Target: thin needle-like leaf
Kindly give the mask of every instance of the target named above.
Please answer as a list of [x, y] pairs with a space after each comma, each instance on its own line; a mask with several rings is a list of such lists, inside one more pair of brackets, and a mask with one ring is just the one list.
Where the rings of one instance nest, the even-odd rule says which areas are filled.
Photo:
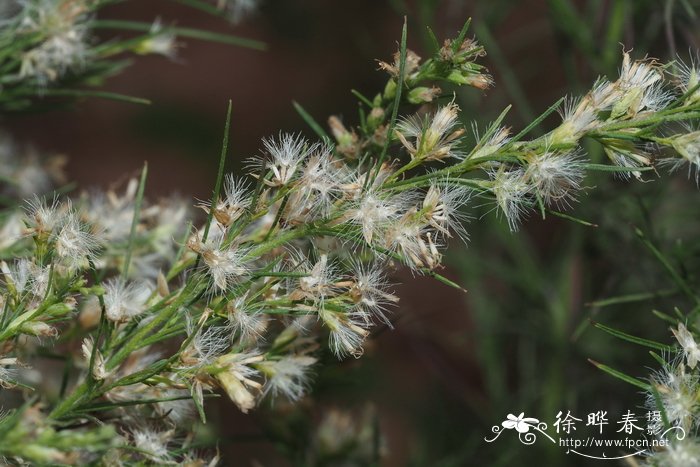
[[125, 258], [122, 272], [122, 276], [125, 281], [128, 277], [129, 268], [136, 235], [137, 227], [140, 221], [140, 215], [144, 194], [146, 179], [148, 171], [148, 165], [145, 163], [142, 171], [137, 193], [134, 206], [134, 210], [127, 249], [125, 254]]

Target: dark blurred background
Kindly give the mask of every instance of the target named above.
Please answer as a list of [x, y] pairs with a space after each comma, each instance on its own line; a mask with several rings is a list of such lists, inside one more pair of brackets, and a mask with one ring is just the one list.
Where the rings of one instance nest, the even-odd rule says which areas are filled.
[[[586, 412], [595, 408], [618, 413], [644, 403], [636, 389], [603, 374], [585, 359], [607, 359], [638, 376], [652, 363], [643, 349], [631, 348], [587, 326], [600, 310], [585, 304], [610, 295], [657, 286], [658, 276], [653, 261], [640, 259], [641, 247], [634, 242], [630, 227], [673, 212], [677, 220], [689, 215], [684, 205], [661, 206], [660, 195], [676, 186], [680, 197], [696, 189], [682, 177], [664, 186], [631, 185], [605, 177], [587, 180], [587, 186], [600, 188], [585, 196], [573, 211], [601, 226], [596, 230], [559, 219], [531, 220], [522, 233], [510, 234], [487, 208], [474, 208], [469, 248], [454, 244], [447, 257], [444, 275], [466, 287], [466, 293], [404, 271], [395, 272], [401, 303], [395, 330], [383, 332], [370, 342], [363, 359], [346, 361], [318, 373], [312, 399], [292, 408], [281, 405], [246, 416], [222, 401], [209, 414], [212, 427], [222, 427], [218, 444], [226, 465], [307, 465], [314, 428], [330, 410], [373, 411], [372, 426], [383, 434], [368, 438], [381, 454], [381, 465], [530, 465], [585, 465], [584, 459], [566, 456], [561, 449], [520, 445], [514, 438], [487, 445], [483, 438], [510, 413], [524, 412], [551, 424], [558, 410]], [[237, 26], [164, 0], [141, 0], [106, 8], [103, 17], [171, 23], [259, 39], [268, 45], [264, 52], [193, 40], [185, 41], [174, 63], [158, 57], [140, 57], [126, 72], [107, 81], [106, 90], [152, 99], [152, 106], [140, 106], [94, 99], [77, 103], [70, 119], [62, 112], [19, 116], [3, 123], [20, 139], [34, 142], [43, 150], [69, 155], [68, 177], [81, 187], [106, 186], [138, 172], [144, 161], [149, 161], [148, 196], [155, 197], [175, 192], [200, 199], [208, 198], [214, 180], [228, 98], [233, 101], [230, 171], [240, 171], [243, 160], [259, 151], [261, 138], [285, 130], [313, 135], [291, 105], [294, 99], [321, 123], [332, 113], [351, 125], [357, 118], [357, 101], [349, 91], [354, 88], [372, 97], [386, 81], [375, 60], [388, 59], [397, 48], [403, 15], [408, 15], [409, 47], [425, 57], [428, 25], [440, 39], [455, 36], [467, 18], [473, 18], [472, 32], [487, 48], [486, 63], [495, 79], [495, 87], [485, 92], [470, 90], [457, 96], [465, 116], [483, 125], [498, 115], [507, 104], [515, 104], [506, 121], [518, 130], [565, 94], [584, 94], [598, 74], [615, 75], [623, 44], [641, 58], [647, 53], [665, 60], [698, 45], [693, 2], [603, 0], [583, 2], [532, 0], [443, 0], [389, 1], [263, 0], [257, 13]], [[651, 305], [618, 309], [602, 319], [638, 328], [668, 342], [668, 330], [650, 315]], [[324, 465], [366, 465], [330, 460]], [[551, 116], [538, 131], [544, 131], [556, 118]], [[675, 228], [663, 218], [667, 230]]]

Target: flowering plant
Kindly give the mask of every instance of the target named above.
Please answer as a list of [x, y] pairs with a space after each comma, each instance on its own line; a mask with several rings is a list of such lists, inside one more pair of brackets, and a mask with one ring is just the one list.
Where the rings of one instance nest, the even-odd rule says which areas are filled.
[[[389, 273], [399, 266], [459, 288], [439, 273], [449, 239], [468, 240], [466, 206], [473, 202], [489, 203], [514, 232], [528, 214], [552, 215], [587, 224], [563, 212], [587, 189], [582, 182], [589, 171], [611, 172], [634, 183], [661, 166], [697, 168], [700, 163], [700, 133], [690, 126], [700, 115], [700, 73], [694, 63], [675, 70], [652, 59], [635, 60], [624, 51], [618, 79], [600, 78], [582, 98], [562, 98], [516, 134], [502, 124], [509, 107], [485, 129], [474, 128], [476, 143], [468, 146], [458, 104], [438, 86], [469, 86], [486, 91], [493, 81], [480, 61], [485, 49], [467, 36], [468, 22], [456, 38], [437, 43], [426, 61], [408, 48], [406, 25], [394, 59], [378, 64], [387, 75], [385, 87], [374, 96], [358, 95], [361, 110], [355, 126], [330, 116], [327, 130], [298, 105], [298, 111], [320, 139], [316, 142], [285, 132], [263, 140], [261, 154], [249, 159], [245, 178], [224, 173], [231, 113], [229, 104], [219, 167], [211, 199], [194, 204], [178, 197], [149, 202], [144, 196], [148, 168], [121, 189], [72, 196], [44, 192], [58, 172], [37, 160], [14, 161], [15, 149], [6, 136], [5, 194], [14, 199], [2, 217], [2, 314], [0, 318], [0, 385], [27, 393], [27, 398], [0, 420], [0, 455], [17, 462], [75, 464], [216, 464], [219, 456], [199, 454], [196, 435], [183, 423], [195, 415], [206, 423], [205, 400], [217, 391], [226, 395], [245, 414], [266, 400], [302, 400], [321, 357], [328, 352], [337, 358], [360, 357], [373, 329], [393, 326], [391, 311], [399, 299], [390, 288]], [[8, 10], [0, 34], [4, 110], [31, 108], [34, 96], [77, 95], [62, 85], [67, 78], [89, 83], [94, 72], [103, 77], [116, 69], [109, 59], [118, 52], [174, 54], [173, 30], [157, 24], [136, 39], [90, 47], [84, 39], [89, 25], [115, 26], [91, 17], [106, 1], [21, 2]], [[39, 385], [23, 374], [50, 357], [67, 361], [61, 385]], [[686, 327], [675, 331], [688, 355], [688, 365], [695, 368], [697, 347]], [[600, 143], [610, 164], [587, 161], [583, 138]], [[558, 110], [562, 121], [544, 136], [530, 138], [530, 131]], [[530, 419], [522, 416], [503, 423], [525, 433]], [[17, 173], [32, 173], [36, 183], [26, 186]], [[10, 41], [20, 31], [24, 41]], [[206, 3], [186, 1], [205, 9]]]

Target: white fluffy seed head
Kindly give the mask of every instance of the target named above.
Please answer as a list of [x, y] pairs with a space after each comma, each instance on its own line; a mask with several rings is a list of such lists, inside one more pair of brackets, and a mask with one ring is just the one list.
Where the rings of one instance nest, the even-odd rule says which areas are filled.
[[134, 282], [128, 283], [120, 278], [111, 278], [103, 284], [105, 291], [104, 298], [106, 318], [113, 322], [120, 323], [127, 322], [144, 312], [146, 308], [146, 304], [153, 290], [152, 285], [144, 282]]
[[422, 202], [421, 211], [430, 225], [443, 237], [452, 237], [452, 233], [456, 233], [459, 238], [466, 243], [468, 239], [468, 236], [465, 225], [469, 218], [464, 209], [471, 197], [471, 191], [467, 186], [453, 184], [447, 179], [440, 183], [434, 182], [431, 184]]
[[216, 232], [212, 230], [206, 242], [203, 242], [201, 234], [197, 233], [191, 237], [187, 244], [191, 250], [201, 255], [205, 268], [213, 283], [215, 290], [224, 291], [243, 276], [249, 273], [250, 269], [249, 264], [251, 259], [247, 257], [249, 249], [240, 247], [233, 244], [225, 245], [225, 239], [222, 232]]
[[686, 434], [684, 439], [678, 440], [674, 440], [666, 445], [664, 449], [656, 452], [650, 456], [644, 464], [647, 467], [700, 467], [700, 444], [696, 438]]
[[291, 401], [296, 401], [302, 398], [309, 385], [311, 367], [316, 363], [317, 359], [307, 355], [288, 355], [276, 360], [265, 360], [258, 365], [262, 372], [266, 377], [266, 381], [264, 386], [263, 395], [270, 394], [274, 399], [282, 395]]
[[20, 14], [22, 18], [21, 28], [31, 33], [39, 33], [43, 40], [33, 48], [25, 52], [21, 58], [20, 77], [35, 79], [39, 85], [45, 85], [63, 76], [67, 71], [82, 66], [89, 54], [89, 48], [87, 42], [89, 23], [87, 2], [83, 1], [51, 0], [41, 0], [29, 2], [23, 2], [23, 10]]
[[86, 257], [94, 254], [99, 247], [99, 243], [97, 237], [88, 231], [88, 227], [80, 222], [76, 214], [71, 213], [67, 218], [56, 235], [55, 243], [57, 256], [70, 268], [76, 268], [86, 262]]
[[142, 455], [155, 462], [162, 463], [170, 463], [173, 461], [171, 451], [167, 448], [174, 435], [174, 430], [159, 432], [149, 428], [141, 428], [132, 431], [132, 436], [135, 447], [140, 450]]
[[390, 285], [387, 280], [385, 273], [380, 263], [366, 264], [357, 261], [353, 263], [353, 276], [351, 280], [352, 284], [350, 288], [349, 293], [359, 311], [359, 315], [366, 317], [368, 322], [371, 319], [377, 319], [393, 329], [393, 326], [387, 315], [387, 307], [394, 305], [399, 301], [398, 297], [388, 291]]
[[535, 191], [547, 205], [567, 205], [576, 198], [576, 194], [580, 189], [584, 175], [584, 171], [580, 155], [576, 151], [566, 152], [551, 151], [547, 150], [542, 154], [536, 154], [530, 159], [523, 178], [533, 185]]
[[[687, 432], [697, 422], [698, 412], [698, 378], [696, 374], [686, 372], [685, 367], [682, 363], [672, 362], [660, 371], [651, 376], [651, 383], [656, 389], [669, 423], [683, 428]], [[653, 410], [658, 410], [656, 397], [653, 393], [647, 395], [647, 406]], [[660, 424], [658, 428], [663, 428]]]
[[397, 125], [396, 134], [413, 159], [426, 160], [442, 160], [450, 157], [461, 158], [465, 155], [457, 147], [460, 139], [464, 133], [464, 129], [460, 126], [458, 116], [459, 108], [454, 102], [440, 108], [431, 117], [423, 118], [416, 115], [403, 120]]
[[329, 347], [339, 359], [349, 355], [359, 358], [363, 353], [362, 345], [369, 334], [365, 317], [351, 312], [347, 313], [321, 308], [319, 311], [319, 317], [329, 330]]
[[[308, 153], [315, 151], [318, 145], [309, 143], [308, 141], [299, 135], [280, 133], [277, 139], [269, 138], [263, 139], [264, 155], [260, 158], [253, 158], [250, 162], [250, 166], [255, 176], [261, 176], [260, 172], [264, 169], [265, 172], [269, 171], [270, 175], [264, 179], [264, 183], [270, 186], [275, 187], [284, 186], [292, 182], [295, 178], [302, 162]], [[266, 173], [261, 175], [266, 176]]]
[[511, 230], [517, 232], [520, 220], [524, 216], [528, 209], [529, 197], [533, 187], [525, 181], [523, 169], [511, 170], [506, 170], [502, 169], [490, 171], [489, 174], [493, 182], [492, 191], [496, 199], [497, 206], [505, 217]]
[[680, 345], [686, 358], [687, 365], [692, 369], [694, 369], [700, 359], [700, 346], [695, 340], [691, 332], [680, 322], [677, 329], [672, 329], [673, 333]]
[[227, 305], [228, 320], [234, 331], [239, 333], [239, 339], [244, 342], [257, 341], [261, 338], [267, 327], [269, 320], [268, 316], [259, 309], [253, 308], [246, 304], [248, 293], [231, 301]]

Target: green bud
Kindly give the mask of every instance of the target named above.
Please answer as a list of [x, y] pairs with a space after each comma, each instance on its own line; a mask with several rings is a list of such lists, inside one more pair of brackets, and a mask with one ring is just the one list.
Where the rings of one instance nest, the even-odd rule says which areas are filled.
[[371, 129], [375, 129], [382, 124], [385, 118], [385, 111], [380, 107], [374, 107], [367, 117], [367, 122]]
[[20, 332], [26, 334], [42, 337], [55, 337], [57, 334], [57, 330], [51, 326], [42, 321], [28, 321], [21, 324], [19, 328]]
[[103, 287], [99, 285], [95, 285], [91, 287], [81, 287], [79, 290], [80, 294], [84, 296], [94, 295], [99, 296], [104, 295], [105, 291], [104, 287]]
[[611, 111], [611, 119], [616, 119], [627, 116], [633, 117], [637, 114], [643, 95], [643, 89], [639, 88], [633, 88], [624, 93], [623, 97], [614, 104]]
[[437, 95], [440, 93], [440, 88], [418, 87], [409, 91], [407, 98], [410, 103], [418, 105], [425, 103], [432, 102]]
[[397, 84], [395, 80], [391, 79], [387, 82], [383, 94], [383, 98], [386, 100], [390, 100], [394, 98], [396, 93]]
[[49, 316], [54, 317], [58, 317], [63, 316], [75, 310], [76, 303], [73, 299], [70, 303], [59, 303], [52, 305], [46, 309], [45, 313]]

